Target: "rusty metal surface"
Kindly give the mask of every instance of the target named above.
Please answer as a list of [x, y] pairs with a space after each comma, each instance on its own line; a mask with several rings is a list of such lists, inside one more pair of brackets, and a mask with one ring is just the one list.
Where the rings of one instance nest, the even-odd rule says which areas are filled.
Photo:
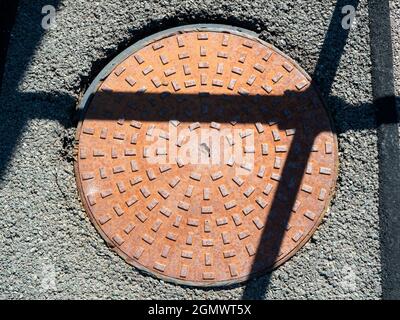
[[[281, 264], [294, 254], [311, 236], [323, 217], [336, 181], [337, 143], [325, 109], [309, 78], [298, 65], [271, 46], [246, 35], [204, 30], [170, 34], [147, 44], [118, 64], [100, 84], [87, 107], [84, 120], [79, 125], [77, 139], [76, 179], [83, 204], [100, 234], [127, 262], [158, 277], [174, 282], [199, 286], [232, 284], [269, 270]], [[295, 201], [286, 212], [293, 196]]]

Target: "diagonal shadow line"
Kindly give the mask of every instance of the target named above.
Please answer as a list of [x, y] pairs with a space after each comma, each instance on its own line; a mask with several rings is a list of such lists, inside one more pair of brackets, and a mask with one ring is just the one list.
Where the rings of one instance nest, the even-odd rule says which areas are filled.
[[[316, 134], [312, 135], [313, 139], [309, 140], [302, 144], [300, 159], [297, 147], [302, 141], [300, 134], [296, 132], [291, 145], [287, 158], [286, 158], [280, 181], [274, 198], [270, 208], [270, 214], [266, 222], [262, 237], [268, 237], [270, 232], [274, 231], [274, 246], [269, 249], [268, 255], [278, 261], [280, 256], [286, 252], [281, 252], [281, 248], [285, 234], [287, 230], [286, 228], [293, 213], [293, 208], [299, 192], [304, 174], [309, 159]], [[263, 280], [263, 287], [258, 286], [256, 294], [253, 291], [251, 284], [247, 284], [243, 293], [243, 299], [262, 299], [268, 289], [270, 278], [269, 274], [265, 282]], [[256, 254], [255, 263], [262, 260], [264, 255], [263, 248], [259, 247]], [[298, 163], [297, 173], [289, 166], [294, 163]], [[274, 220], [279, 218], [281, 222], [277, 228]], [[282, 206], [280, 199], [284, 199], [284, 206]], [[279, 211], [279, 217], [277, 216]]]
[[351, 5], [357, 10], [359, 4], [359, 0], [337, 0], [324, 40], [312, 77], [324, 97], [330, 95], [335, 76], [346, 44], [350, 29], [344, 29], [342, 26], [342, 20], [344, 16], [342, 13], [342, 8], [347, 5]]
[[[314, 81], [320, 81], [324, 90], [324, 94], [329, 95], [331, 90], [335, 75], [345, 46], [349, 31], [344, 29], [341, 24], [343, 16], [341, 11], [344, 5], [351, 5], [357, 10], [359, 0], [349, 1], [345, 0], [343, 1], [339, 0], [336, 4], [325, 38], [314, 73]], [[282, 174], [282, 181], [292, 181], [293, 188], [289, 191], [286, 184], [280, 183], [274, 199], [270, 208], [271, 212], [278, 211], [280, 204], [278, 199], [283, 198], [288, 194], [286, 206], [280, 213], [280, 217], [282, 224], [279, 229], [274, 229], [277, 239], [275, 245], [270, 253], [275, 259], [279, 258], [281, 244], [285, 234], [286, 228], [292, 214], [292, 209], [295, 204], [297, 195], [300, 191], [301, 179], [304, 174], [314, 141], [309, 141], [303, 146], [306, 156], [300, 159], [299, 166], [303, 174], [299, 175], [291, 175], [291, 170], [289, 166], [296, 156], [295, 145], [300, 139], [297, 133], [296, 133], [286, 161], [285, 162]], [[251, 281], [246, 286], [242, 296], [243, 299], [263, 299], [270, 283], [270, 274], [263, 282], [262, 287], [258, 286], [255, 294], [253, 288]], [[268, 226], [272, 224], [269, 216], [264, 231], [265, 236], [268, 236]], [[257, 251], [256, 261], [262, 259], [264, 253], [261, 250]], [[315, 132], [312, 140], [314, 140], [318, 132]], [[329, 64], [329, 70], [324, 69]]]
[[[68, 95], [61, 93], [27, 94], [23, 93], [21, 94], [18, 86], [25, 74], [26, 69], [30, 62], [43, 36], [45, 31], [41, 26], [41, 20], [43, 17], [41, 13], [41, 8], [46, 5], [52, 5], [56, 8], [59, 8], [60, 0], [40, 0], [33, 2], [21, 0], [6, 0], [1, 2], [2, 15], [3, 14], [9, 17], [1, 21], [2, 27], [7, 26], [9, 36], [12, 31], [12, 21], [9, 21], [8, 25], [4, 25], [8, 20], [12, 20], [10, 15], [15, 15], [15, 20], [23, 19], [27, 22], [23, 25], [29, 28], [29, 36], [24, 39], [23, 46], [14, 41], [14, 46], [18, 47], [18, 50], [10, 46], [7, 56], [1, 57], [5, 60], [0, 62], [2, 66], [0, 77], [3, 77], [3, 73], [6, 59], [11, 59], [22, 60], [19, 65], [13, 69], [8, 70], [12, 76], [7, 78], [7, 86], [0, 82], [0, 104], [1, 108], [0, 119], [2, 125], [0, 129], [0, 136], [5, 143], [0, 143], [0, 180], [4, 176], [6, 168], [14, 152], [27, 122], [31, 119], [36, 117], [35, 112], [42, 115], [38, 116], [44, 118], [53, 117], [58, 120], [64, 125], [69, 125], [65, 119], [58, 119], [57, 112], [38, 110], [32, 110], [32, 115], [28, 116], [23, 110], [17, 109], [24, 99], [34, 99], [29, 101], [41, 100], [45, 103], [46, 101], [60, 101], [55, 105], [60, 106], [70, 105], [75, 100]], [[19, 11], [22, 6], [33, 6], [29, 16], [20, 16]], [[9, 44], [9, 38], [5, 35], [2, 39], [3, 50], [5, 51]], [[4, 98], [7, 94], [11, 97], [18, 99], [20, 101], [5, 101]], [[6, 87], [11, 94], [3, 92]], [[13, 55], [18, 54], [18, 59]]]

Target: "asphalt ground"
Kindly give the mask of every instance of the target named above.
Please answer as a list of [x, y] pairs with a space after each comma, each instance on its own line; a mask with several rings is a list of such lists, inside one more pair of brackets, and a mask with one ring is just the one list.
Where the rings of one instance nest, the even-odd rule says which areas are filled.
[[373, 101], [375, 109], [378, 141], [379, 169], [379, 214], [381, 247], [380, 245], [381, 257], [382, 295], [383, 299], [399, 299], [400, 278], [398, 273], [400, 257], [399, 245], [400, 241], [399, 231], [400, 225], [398, 210], [400, 206], [400, 174], [399, 121], [398, 112], [396, 104], [396, 92], [394, 74], [394, 58], [393, 47], [397, 45], [392, 42], [392, 18], [396, 13], [394, 9], [391, 16], [389, 1], [382, 1], [368, 0], [370, 27], [370, 41], [372, 66], [371, 70], [372, 78]]
[[393, 47], [394, 79], [394, 86], [396, 98], [396, 104], [398, 112], [400, 111], [400, 52], [400, 2], [398, 1], [396, 2], [391, 2], [391, 19], [392, 39]]
[[[382, 269], [378, 202], [379, 173], [376, 125], [371, 83], [371, 67], [367, 2], [360, 0], [355, 24], [348, 34], [341, 27], [340, 7], [356, 1], [339, 1], [339, 10], [335, 7], [336, 1], [127, 1], [20, 1], [17, 18], [11, 35], [0, 97], [1, 112], [0, 179], [0, 298], [51, 298], [194, 299], [239, 299], [243, 297], [267, 299], [379, 299], [382, 295]], [[336, 193], [324, 222], [307, 245], [289, 261], [271, 274], [237, 287], [204, 290], [172, 285], [142, 274], [131, 267], [109, 249], [90, 223], [79, 201], [73, 173], [72, 150], [75, 127], [75, 108], [84, 91], [103, 66], [123, 49], [146, 36], [169, 27], [191, 23], [229, 23], [258, 32], [262, 39], [271, 43], [294, 59], [313, 77], [323, 96], [332, 115], [338, 135], [340, 170]], [[51, 3], [57, 8], [56, 27], [45, 31], [41, 26], [41, 7]], [[398, 47], [395, 59], [398, 66]]]

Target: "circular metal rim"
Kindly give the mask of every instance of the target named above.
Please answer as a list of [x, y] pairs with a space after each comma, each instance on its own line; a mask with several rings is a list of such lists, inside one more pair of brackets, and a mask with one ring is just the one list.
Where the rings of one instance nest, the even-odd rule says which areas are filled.
[[[290, 62], [310, 81], [310, 85], [318, 96], [329, 121], [332, 132], [334, 148], [338, 150], [337, 132], [331, 115], [319, 91], [306, 71], [295, 61], [277, 48], [266, 42], [258, 38], [258, 34], [250, 30], [233, 26], [221, 24], [191, 24], [178, 27], [170, 28], [146, 37], [130, 46], [120, 53], [107, 64], [91, 83], [82, 98], [77, 107], [78, 117], [78, 121], [75, 139], [75, 148], [77, 148], [81, 129], [85, 116], [88, 107], [94, 94], [115, 67], [126, 59], [131, 55], [149, 44], [161, 39], [175, 35], [190, 32], [203, 31], [227, 33], [245, 37], [255, 41], [277, 52]], [[77, 159], [74, 156], [74, 166], [75, 176], [79, 197], [87, 215], [97, 231], [112, 250], [127, 263], [146, 275], [156, 279], [183, 286], [201, 288], [224, 287], [242, 284], [269, 273], [289, 260], [307, 243], [315, 232], [319, 227], [329, 208], [334, 195], [338, 177], [339, 165], [339, 161], [338, 152], [336, 152], [334, 162], [335, 162], [334, 171], [332, 174], [332, 186], [325, 206], [318, 220], [314, 226], [300, 242], [286, 255], [282, 258], [278, 260], [271, 266], [257, 272], [251, 273], [243, 277], [237, 278], [232, 281], [199, 282], [185, 281], [160, 274], [151, 272], [145, 267], [129, 257], [120, 249], [116, 247], [108, 236], [104, 233], [91, 213], [86, 199], [82, 194], [83, 189], [79, 177], [79, 168]], [[77, 153], [77, 149], [75, 149], [75, 156]]]

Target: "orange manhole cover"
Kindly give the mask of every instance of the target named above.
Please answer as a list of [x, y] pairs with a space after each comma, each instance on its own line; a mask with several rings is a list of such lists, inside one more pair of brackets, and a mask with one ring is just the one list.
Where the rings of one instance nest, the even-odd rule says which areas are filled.
[[320, 222], [328, 204], [336, 180], [337, 144], [324, 106], [305, 72], [293, 61], [273, 47], [240, 30], [228, 28], [202, 26], [173, 29], [140, 42], [124, 52], [111, 63], [95, 81], [81, 105], [85, 112], [78, 129], [76, 175], [81, 197], [91, 220], [104, 238], [127, 262], [160, 278], [184, 284], [202, 286], [231, 284], [272, 269], [292, 256], [309, 238]]

